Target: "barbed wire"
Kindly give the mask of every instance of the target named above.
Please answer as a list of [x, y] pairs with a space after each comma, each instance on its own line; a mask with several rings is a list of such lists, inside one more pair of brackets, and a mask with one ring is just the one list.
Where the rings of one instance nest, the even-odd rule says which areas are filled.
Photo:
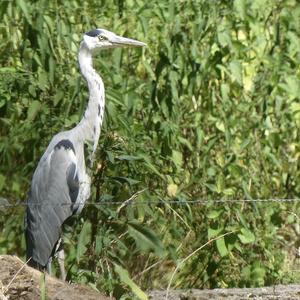
[[[257, 203], [270, 203], [268, 202], [285, 203], [300, 202], [300, 198], [270, 198], [262, 199], [207, 199], [187, 200], [183, 199], [175, 200], [164, 200], [160, 199], [154, 200], [148, 200], [134, 201], [134, 199], [130, 199], [123, 201], [110, 201], [88, 202], [80, 202], [75, 204], [76, 206], [80, 205], [89, 206], [116, 206], [120, 205], [124, 207], [125, 206], [133, 206], [152, 205], [156, 205], [163, 204], [179, 206], [190, 205], [205, 205], [220, 204], [218, 205], [227, 204], [231, 204], [238, 203], [242, 204]], [[0, 207], [4, 208], [34, 206], [71, 206], [75, 203], [35, 203], [21, 202], [11, 203], [6, 199], [0, 197]]]

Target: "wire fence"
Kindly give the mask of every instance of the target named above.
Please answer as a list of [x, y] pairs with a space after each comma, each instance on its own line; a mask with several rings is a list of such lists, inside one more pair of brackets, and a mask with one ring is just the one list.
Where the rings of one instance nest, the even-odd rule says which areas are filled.
[[[300, 198], [279, 198], [257, 199], [208, 199], [186, 200], [185, 199], [171, 200], [166, 199], [164, 200], [160, 199], [154, 200], [145, 200], [135, 201], [136, 197], [132, 197], [124, 201], [103, 201], [103, 200], [96, 202], [78, 202], [74, 205], [95, 206], [132, 206], [155, 205], [160, 205], [160, 204], [176, 206], [193, 205], [210, 205], [214, 204], [219, 205], [225, 205], [237, 203], [243, 204], [260, 203], [268, 203], [272, 202], [279, 203], [295, 203], [300, 202]], [[75, 204], [71, 202], [65, 203], [40, 203], [38, 202], [34, 203], [30, 202], [18, 201], [14, 203], [10, 203], [7, 199], [0, 197], [0, 208], [4, 208], [34, 206], [70, 206]]]

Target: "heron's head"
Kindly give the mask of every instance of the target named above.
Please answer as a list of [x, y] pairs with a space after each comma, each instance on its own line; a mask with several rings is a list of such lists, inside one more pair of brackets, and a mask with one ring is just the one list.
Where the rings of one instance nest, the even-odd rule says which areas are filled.
[[122, 47], [126, 47], [130, 46], [137, 47], [146, 46], [146, 44], [142, 42], [135, 40], [119, 36], [115, 34], [114, 33], [104, 29], [94, 29], [84, 34], [84, 42], [88, 49], [93, 52], [98, 50], [110, 48]]

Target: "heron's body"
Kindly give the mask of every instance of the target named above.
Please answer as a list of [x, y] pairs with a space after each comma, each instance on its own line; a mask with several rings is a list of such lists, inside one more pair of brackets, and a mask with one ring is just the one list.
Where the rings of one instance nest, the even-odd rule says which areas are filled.
[[92, 65], [92, 55], [96, 49], [116, 47], [120, 45], [127, 45], [144, 46], [141, 42], [119, 37], [106, 30], [96, 29], [86, 34], [79, 50], [79, 63], [81, 72], [87, 81], [90, 95], [87, 108], [81, 121], [76, 127], [68, 131], [61, 132], [54, 136], [38, 164], [33, 176], [25, 219], [25, 229], [27, 252], [27, 258], [32, 266], [39, 268], [44, 268], [50, 263], [53, 256], [59, 247], [62, 224], [73, 214], [80, 213], [90, 195], [90, 178], [86, 170], [84, 151], [84, 144], [91, 141], [93, 145], [92, 157], [96, 149], [98, 142], [104, 113], [105, 99], [104, 86], [101, 77], [97, 74]]

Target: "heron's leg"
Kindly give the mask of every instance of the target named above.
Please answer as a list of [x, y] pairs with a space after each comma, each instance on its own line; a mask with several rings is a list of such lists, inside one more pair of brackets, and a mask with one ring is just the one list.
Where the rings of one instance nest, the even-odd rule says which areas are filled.
[[57, 253], [57, 255], [60, 271], [60, 276], [61, 280], [65, 281], [66, 279], [66, 274], [64, 262], [65, 257], [64, 250], [62, 247]]
[[49, 275], [51, 275], [51, 269], [52, 257], [50, 257], [46, 266], [46, 270]]

